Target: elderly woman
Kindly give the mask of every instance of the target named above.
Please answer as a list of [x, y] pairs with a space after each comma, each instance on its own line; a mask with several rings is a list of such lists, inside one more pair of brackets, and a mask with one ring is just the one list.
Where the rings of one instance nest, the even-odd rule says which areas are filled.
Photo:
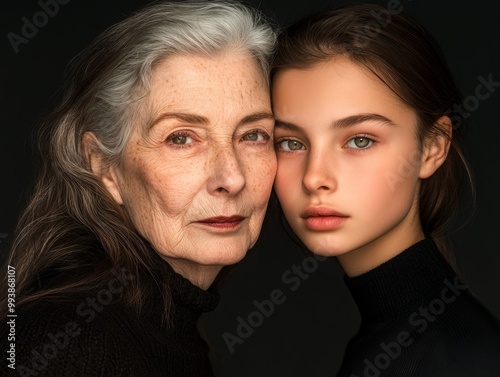
[[10, 294], [1, 304], [3, 315], [1, 335], [3, 362], [7, 353], [7, 366], [23, 375], [94, 376], [211, 376], [207, 345], [197, 332], [197, 320], [203, 312], [213, 310], [219, 297], [208, 289], [222, 267], [240, 261], [259, 236], [277, 165], [272, 140], [274, 122], [268, 92], [268, 62], [276, 37], [271, 27], [254, 11], [239, 5], [214, 2], [153, 4], [107, 30], [79, 56], [62, 102], [45, 123], [39, 134], [40, 172], [31, 199], [20, 220], [8, 262]]

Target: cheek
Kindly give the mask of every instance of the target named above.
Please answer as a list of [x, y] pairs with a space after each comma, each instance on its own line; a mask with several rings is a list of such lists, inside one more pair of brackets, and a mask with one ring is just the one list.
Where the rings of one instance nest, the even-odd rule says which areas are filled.
[[129, 192], [129, 200], [138, 212], [146, 213], [148, 215], [159, 214], [163, 217], [172, 219], [181, 216], [186, 210], [192, 202], [192, 198], [200, 191], [199, 184], [203, 168], [203, 164], [188, 163], [188, 161], [174, 161], [164, 162], [159, 164], [146, 161], [144, 164], [138, 164], [134, 169], [130, 169], [130, 173], [126, 180], [134, 183], [135, 189]]
[[351, 196], [357, 198], [358, 204], [363, 206], [367, 210], [372, 207], [371, 213], [387, 213], [391, 208], [395, 210], [406, 210], [413, 202], [415, 194], [415, 189], [418, 183], [418, 170], [415, 164], [409, 164], [407, 158], [401, 158], [396, 157], [388, 159], [376, 161], [368, 168], [357, 170], [361, 173], [357, 173], [356, 169], [351, 170], [350, 179], [345, 182], [345, 189], [349, 191]]
[[302, 181], [301, 168], [297, 165], [297, 161], [294, 159], [278, 158], [278, 163], [276, 177], [274, 183], [274, 187], [277, 195], [282, 205], [285, 212], [293, 210], [293, 204], [299, 204], [296, 197], [301, 194], [302, 186]]
[[134, 158], [127, 161], [126, 160], [120, 169], [119, 187], [124, 201], [125, 208], [138, 209], [150, 200], [149, 183], [148, 184], [149, 176], [148, 170], [143, 169], [141, 162]]
[[248, 188], [254, 198], [256, 204], [260, 206], [265, 206], [269, 198], [272, 187], [276, 174], [276, 170], [277, 166], [276, 161], [276, 156], [273, 149], [271, 147], [270, 151], [251, 157], [245, 156], [246, 165], [245, 169]]

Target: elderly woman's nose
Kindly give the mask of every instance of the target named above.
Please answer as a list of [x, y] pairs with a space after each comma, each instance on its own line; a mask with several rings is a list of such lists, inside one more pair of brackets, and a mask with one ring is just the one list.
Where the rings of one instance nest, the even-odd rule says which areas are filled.
[[246, 180], [243, 167], [237, 152], [233, 146], [224, 146], [215, 151], [212, 159], [210, 173], [208, 189], [212, 193], [221, 193], [221, 192], [232, 195], [239, 193], [246, 186]]

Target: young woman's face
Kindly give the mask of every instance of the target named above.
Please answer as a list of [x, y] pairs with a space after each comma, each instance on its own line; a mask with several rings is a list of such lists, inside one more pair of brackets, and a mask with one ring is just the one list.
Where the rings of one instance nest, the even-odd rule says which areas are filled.
[[343, 57], [305, 69], [292, 69], [281, 72], [275, 78], [273, 90], [273, 105], [276, 118], [275, 139], [278, 161], [275, 189], [290, 225], [310, 250], [318, 254], [332, 256], [340, 256], [348, 252], [379, 248], [380, 252], [422, 237], [418, 216], [417, 195], [422, 166], [420, 144], [416, 135], [416, 113], [404, 104], [391, 90], [369, 71]]

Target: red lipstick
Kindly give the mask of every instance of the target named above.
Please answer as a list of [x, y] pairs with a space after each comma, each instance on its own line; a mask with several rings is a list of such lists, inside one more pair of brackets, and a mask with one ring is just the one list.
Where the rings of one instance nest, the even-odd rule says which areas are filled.
[[231, 216], [220, 216], [208, 218], [201, 220], [197, 221], [197, 223], [205, 225], [214, 228], [224, 230], [232, 230], [238, 227], [245, 219], [245, 217], [237, 215]]
[[311, 206], [306, 208], [306, 210], [300, 215], [304, 220], [305, 225], [308, 229], [316, 231], [327, 231], [336, 229], [340, 227], [349, 217], [349, 216], [342, 213], [332, 208], [325, 206]]

